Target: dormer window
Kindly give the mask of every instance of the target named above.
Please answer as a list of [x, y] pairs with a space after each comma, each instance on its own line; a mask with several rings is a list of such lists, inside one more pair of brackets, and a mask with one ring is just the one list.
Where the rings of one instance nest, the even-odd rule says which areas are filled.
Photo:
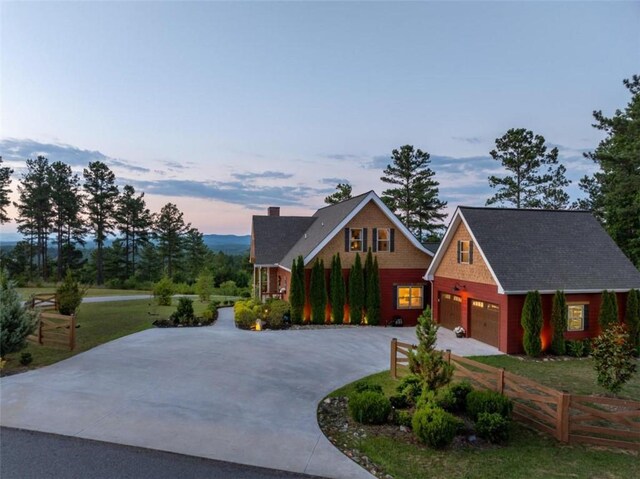
[[350, 240], [349, 244], [350, 246], [349, 250], [353, 252], [363, 252], [363, 230], [360, 228], [350, 228]]
[[473, 264], [473, 245], [472, 241], [466, 240], [459, 240], [457, 244], [457, 262], [463, 264]]

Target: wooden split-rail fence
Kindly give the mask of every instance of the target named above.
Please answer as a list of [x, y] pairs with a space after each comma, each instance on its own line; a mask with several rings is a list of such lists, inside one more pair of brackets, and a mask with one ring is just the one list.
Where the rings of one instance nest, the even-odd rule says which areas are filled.
[[[594, 396], [574, 395], [548, 387], [513, 373], [456, 355], [447, 350], [442, 353], [448, 362], [455, 366], [455, 377], [468, 380], [477, 386], [500, 392], [513, 400], [514, 405], [513, 414], [514, 418], [554, 437], [561, 442], [570, 443], [582, 443], [640, 451], [640, 401]], [[397, 341], [394, 337], [391, 342], [391, 373], [394, 378], [407, 371], [408, 357], [417, 346]]]
[[75, 349], [76, 343], [76, 320], [75, 315], [63, 315], [56, 312], [58, 305], [57, 299], [55, 294], [37, 294], [32, 297], [29, 303], [31, 307], [38, 310], [38, 322], [35, 330], [33, 334], [27, 337], [27, 341], [47, 347], [62, 348], [67, 348], [71, 351]]

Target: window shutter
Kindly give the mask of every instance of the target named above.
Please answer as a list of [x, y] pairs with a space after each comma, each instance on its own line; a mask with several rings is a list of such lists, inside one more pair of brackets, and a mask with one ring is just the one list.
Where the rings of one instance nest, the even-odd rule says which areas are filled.
[[350, 232], [349, 228], [345, 228], [344, 230], [345, 246], [345, 252], [349, 252], [350, 250], [349, 245], [350, 247]]
[[459, 239], [457, 242], [457, 263], [460, 263], [461, 261], [460, 255], [461, 253], [461, 242]]
[[422, 306], [423, 310], [425, 308], [427, 303], [426, 299], [427, 291], [427, 284], [423, 284], [422, 289], [423, 289], [422, 294], [422, 302], [423, 302]]
[[398, 309], [398, 286], [394, 284], [393, 287], [393, 309], [396, 310]]
[[377, 252], [377, 228], [373, 228], [372, 231], [372, 249], [374, 253]]
[[469, 264], [473, 264], [473, 250], [474, 250], [473, 246], [473, 241], [469, 241]]
[[368, 251], [368, 240], [367, 242], [368, 236], [368, 232], [367, 228], [363, 228], [362, 233], [363, 239], [362, 243], [363, 247], [363, 251], [366, 252]]
[[389, 250], [390, 252], [394, 252], [395, 250], [395, 229], [391, 227], [390, 231], [389, 246]]
[[588, 331], [589, 329], [589, 306], [590, 305], [586, 304], [584, 306], [584, 331]]

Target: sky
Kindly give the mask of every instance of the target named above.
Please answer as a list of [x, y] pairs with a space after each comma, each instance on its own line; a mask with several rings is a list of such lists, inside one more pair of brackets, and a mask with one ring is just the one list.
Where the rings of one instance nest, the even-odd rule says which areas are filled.
[[[143, 192], [154, 212], [170, 201], [178, 205], [188, 221], [204, 233], [249, 234], [252, 214], [265, 214], [267, 205], [281, 206], [282, 214], [310, 215], [341, 180], [352, 183], [355, 195], [372, 189], [379, 194], [386, 188], [380, 177], [393, 149], [408, 143], [429, 152], [449, 213], [458, 205], [483, 205], [491, 193], [486, 177], [503, 172], [488, 153], [509, 128], [524, 127], [544, 136], [549, 146], [556, 146], [572, 180], [571, 195], [577, 196], [577, 180], [595, 168], [581, 153], [593, 149], [604, 136], [592, 126], [593, 109], [609, 115], [628, 104], [629, 96], [621, 81], [640, 71], [640, 2], [85, 2], [5, 2], [0, 2], [0, 155], [15, 169], [13, 190], [25, 167], [24, 159], [43, 154], [51, 161], [65, 161], [79, 173], [90, 161], [103, 160], [115, 171], [120, 185], [129, 184]], [[14, 222], [0, 228], [6, 239], [16, 230]]]

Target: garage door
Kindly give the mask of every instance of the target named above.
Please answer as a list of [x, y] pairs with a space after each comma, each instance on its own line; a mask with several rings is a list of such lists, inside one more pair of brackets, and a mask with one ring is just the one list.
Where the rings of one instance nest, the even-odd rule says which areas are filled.
[[500, 309], [498, 305], [476, 300], [471, 300], [471, 306], [470, 329], [469, 333], [470, 337], [497, 347], [499, 346], [499, 333]]
[[439, 320], [441, 325], [449, 329], [453, 329], [461, 324], [461, 298], [458, 296], [445, 293], [441, 293], [440, 298], [440, 305]]

